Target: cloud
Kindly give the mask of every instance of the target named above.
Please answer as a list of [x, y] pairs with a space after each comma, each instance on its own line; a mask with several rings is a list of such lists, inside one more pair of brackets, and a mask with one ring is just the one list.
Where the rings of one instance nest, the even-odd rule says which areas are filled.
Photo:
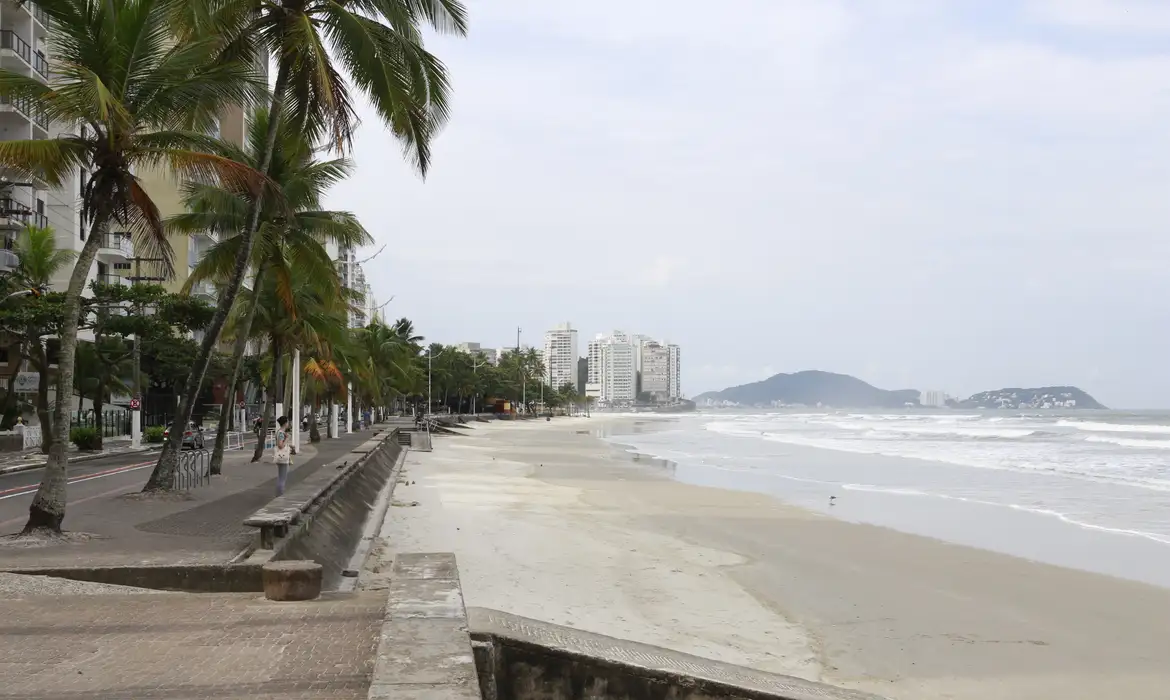
[[[569, 318], [586, 336], [616, 327], [670, 338], [683, 346], [688, 392], [759, 379], [759, 367], [789, 372], [813, 367], [856, 374], [879, 386], [927, 385], [961, 395], [1005, 384], [1079, 383], [1121, 351], [1078, 341], [1086, 333], [1127, 338], [1123, 370], [1093, 374], [1109, 386], [1084, 386], [1110, 405], [1149, 405], [1170, 402], [1170, 378], [1156, 381], [1170, 333], [1149, 323], [1170, 293], [1170, 246], [1163, 243], [1170, 206], [1170, 32], [1166, 3], [1076, 0], [828, 1], [734, 0], [717, 12], [693, 0], [599, 0], [588, 3], [482, 0], [471, 3], [472, 33], [468, 40], [437, 39], [431, 46], [449, 65], [454, 86], [452, 122], [435, 145], [434, 170], [424, 184], [402, 163], [397, 146], [369, 112], [358, 140], [359, 177], [339, 187], [331, 202], [357, 212], [386, 249], [369, 274], [377, 293], [440, 340], [503, 344], [517, 324], [535, 330]], [[718, 374], [731, 354], [739, 371]]]

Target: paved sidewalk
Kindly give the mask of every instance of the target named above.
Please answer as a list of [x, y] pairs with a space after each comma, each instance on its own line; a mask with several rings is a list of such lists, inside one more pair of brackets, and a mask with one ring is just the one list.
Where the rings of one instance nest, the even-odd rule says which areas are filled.
[[[128, 476], [108, 493], [68, 504], [64, 527], [69, 531], [96, 535], [90, 540], [28, 548], [0, 545], [0, 569], [35, 567], [204, 564], [229, 562], [255, 538], [255, 529], [242, 526], [243, 519], [275, 497], [275, 466], [266, 458], [250, 464], [252, 449], [226, 452], [222, 474], [212, 478], [212, 483], [175, 496], [143, 498], [137, 493], [149, 475], [149, 469]], [[313, 445], [305, 444], [290, 473], [289, 484], [294, 484], [370, 439], [372, 431], [362, 431]]]
[[7, 700], [176, 700], [180, 698], [214, 698], [218, 700], [353, 700], [366, 699], [387, 593], [368, 593], [325, 595], [319, 600], [301, 603], [271, 602], [256, 594], [201, 594], [69, 596], [0, 600], [0, 698]]

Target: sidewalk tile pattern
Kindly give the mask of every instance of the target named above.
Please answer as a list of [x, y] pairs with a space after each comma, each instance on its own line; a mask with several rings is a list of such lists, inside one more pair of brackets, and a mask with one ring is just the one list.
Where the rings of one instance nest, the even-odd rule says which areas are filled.
[[255, 594], [206, 594], [66, 596], [0, 600], [0, 700], [176, 700], [193, 697], [220, 700], [355, 700], [366, 697], [387, 594], [365, 592], [353, 594], [326, 594], [320, 600], [301, 603], [272, 603]]

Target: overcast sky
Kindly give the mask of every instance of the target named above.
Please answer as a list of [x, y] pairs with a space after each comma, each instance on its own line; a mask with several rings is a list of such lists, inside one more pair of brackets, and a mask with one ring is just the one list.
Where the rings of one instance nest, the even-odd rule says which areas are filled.
[[429, 45], [449, 66], [454, 86], [454, 119], [436, 143], [433, 171], [424, 184], [403, 161], [398, 147], [369, 111], [355, 147], [359, 175], [336, 190], [330, 204], [357, 212], [385, 250], [366, 272], [389, 317], [409, 316], [431, 341], [513, 345], [518, 325], [526, 344], [540, 345], [543, 331], [567, 320], [580, 330], [581, 346], [597, 332], [616, 329], [656, 336], [682, 345], [684, 392], [689, 395], [806, 368], [850, 373], [883, 388], [941, 389], [960, 396], [1003, 386], [1078, 385], [1113, 407], [1170, 407], [1170, 2], [1159, 0], [729, 0], [714, 4], [692, 0], [469, 0], [472, 30], [467, 40], [435, 39]]

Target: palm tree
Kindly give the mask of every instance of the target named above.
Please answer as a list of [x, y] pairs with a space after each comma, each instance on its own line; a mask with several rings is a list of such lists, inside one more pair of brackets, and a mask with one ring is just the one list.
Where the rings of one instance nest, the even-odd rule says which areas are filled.
[[[276, 70], [264, 147], [256, 156], [260, 172], [270, 173], [280, 123], [287, 117], [294, 129], [308, 135], [311, 143], [324, 136], [339, 153], [350, 147], [357, 122], [349, 83], [364, 93], [389, 129], [401, 142], [417, 169], [425, 176], [431, 161], [430, 140], [448, 119], [448, 80], [443, 63], [424, 49], [420, 25], [426, 24], [438, 31], [464, 35], [467, 29], [466, 10], [460, 0], [334, 0], [322, 3], [287, 0], [259, 3], [252, 0], [225, 3], [222, 7], [235, 11], [239, 20], [222, 17], [218, 26], [243, 26], [242, 36], [258, 39], [267, 55], [275, 56]], [[176, 416], [171, 438], [165, 445], [147, 488], [161, 488], [161, 475], [173, 472], [179, 446], [177, 432], [190, 418], [199, 389], [231, 307], [252, 262], [252, 251], [262, 218], [261, 202], [253, 202], [249, 208], [248, 224], [241, 232], [241, 243], [221, 306], [208, 328]], [[193, 34], [201, 19], [184, 23]]]
[[[26, 226], [19, 234], [14, 249], [18, 262], [10, 277], [21, 288], [47, 289], [56, 275], [74, 261], [76, 254], [72, 251], [58, 248], [54, 230], [49, 227]], [[45, 435], [50, 435], [52, 428], [48, 399], [50, 380], [50, 368], [43, 338], [51, 330], [40, 326], [27, 328], [23, 338], [15, 345], [15, 356], [9, 359], [10, 366], [14, 368], [6, 397], [3, 412], [6, 416], [15, 406], [15, 395], [13, 388], [16, 373], [25, 359], [29, 359], [40, 373], [37, 393], [36, 410]], [[42, 444], [42, 451], [48, 453], [50, 445], [47, 439]]]
[[[278, 134], [269, 169], [269, 181], [284, 195], [279, 201], [269, 197], [262, 205], [262, 219], [252, 252], [253, 289], [265, 283], [268, 275], [275, 275], [278, 295], [289, 300], [293, 266], [304, 275], [336, 277], [336, 271], [324, 244], [329, 242], [341, 247], [357, 247], [374, 241], [351, 212], [322, 210], [323, 197], [330, 187], [350, 175], [354, 166], [348, 159], [317, 160], [311, 142], [286, 124], [278, 126]], [[167, 230], [183, 235], [207, 230], [219, 234], [219, 240], [190, 273], [185, 289], [206, 280], [221, 282], [229, 280], [244, 242], [240, 232], [246, 229], [250, 207], [254, 198], [250, 191], [193, 182], [185, 187], [185, 203], [188, 211], [168, 219]], [[211, 473], [220, 474], [235, 390], [240, 376], [256, 309], [250, 305], [234, 325], [236, 337], [230, 377], [221, 406], [216, 440], [211, 459]], [[258, 169], [257, 156], [263, 151], [268, 130], [268, 113], [259, 111], [250, 127], [247, 149], [232, 149], [223, 154]], [[174, 480], [163, 469], [171, 463], [160, 460], [150, 481], [158, 489], [170, 488]]]
[[[222, 36], [214, 33], [170, 43], [171, 23], [187, 0], [52, 0], [37, 4], [50, 20], [54, 70], [52, 84], [11, 71], [0, 70], [0, 96], [10, 101], [25, 100], [50, 122], [78, 129], [51, 139], [0, 141], [0, 167], [7, 167], [50, 187], [74, 187], [72, 175], [84, 167], [81, 201], [84, 245], [73, 268], [63, 302], [65, 320], [60, 332], [59, 387], [72, 388], [81, 295], [102, 237], [114, 225], [132, 233], [141, 252], [170, 261], [172, 254], [158, 210], [135, 173], [164, 165], [179, 176], [194, 180], [229, 180], [243, 187], [261, 187], [262, 177], [250, 168], [213, 153], [215, 140], [206, 136], [222, 106], [253, 104], [266, 87], [253, 64], [224, 54]], [[49, 437], [50, 454], [23, 532], [59, 532], [65, 511], [66, 457], [65, 427], [69, 401], [57, 401]]]

